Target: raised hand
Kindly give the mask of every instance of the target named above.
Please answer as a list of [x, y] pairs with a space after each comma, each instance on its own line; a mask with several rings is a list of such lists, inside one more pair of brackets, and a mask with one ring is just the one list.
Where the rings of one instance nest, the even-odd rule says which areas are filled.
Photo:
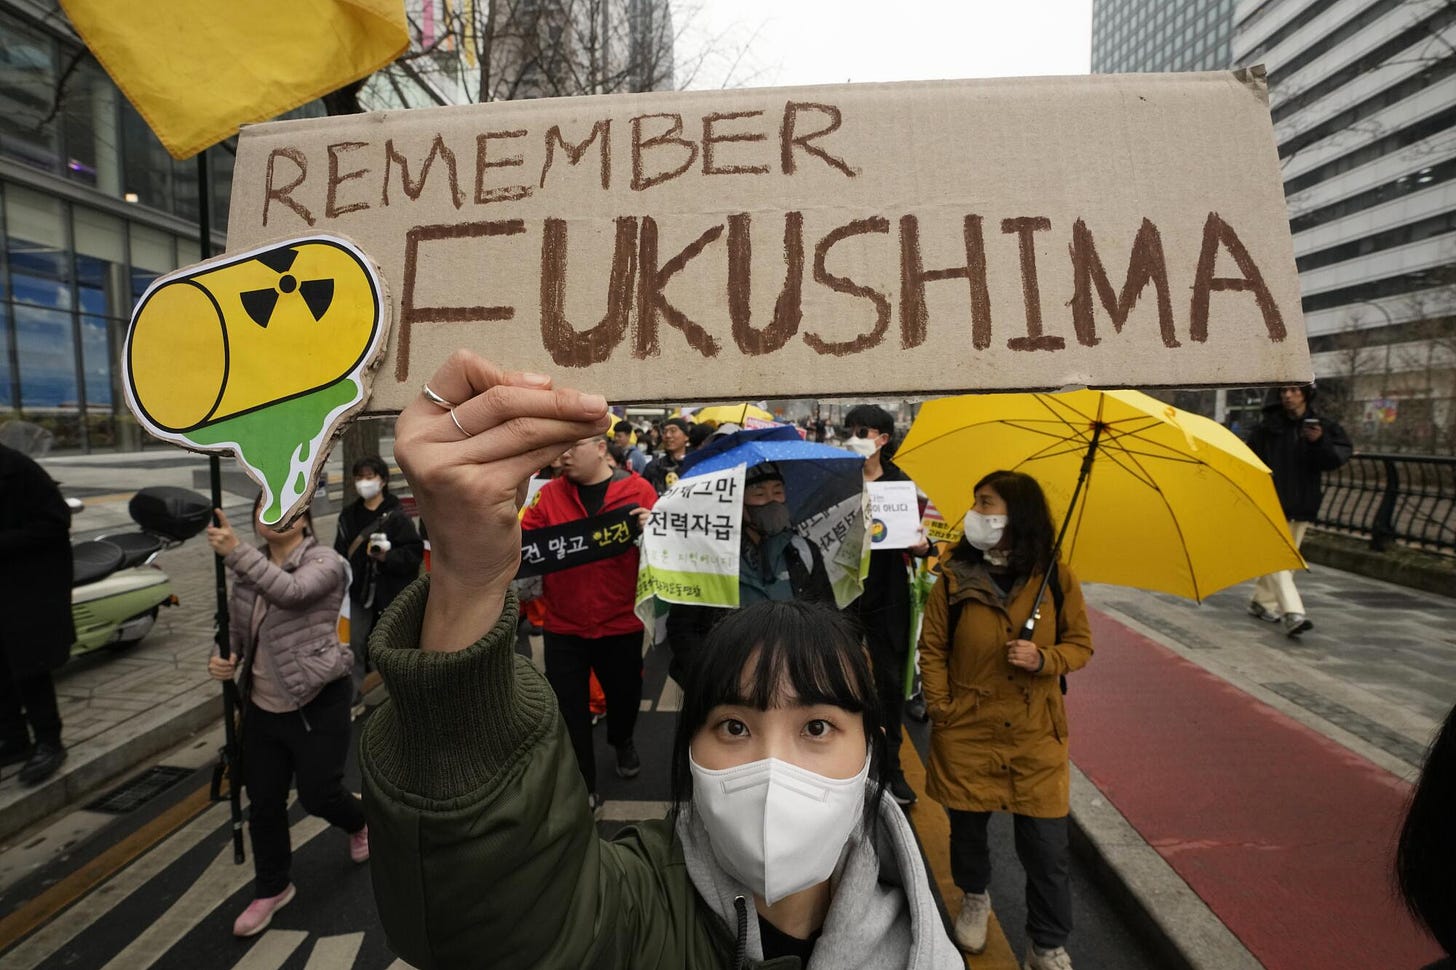
[[612, 422], [604, 397], [555, 387], [547, 376], [508, 371], [463, 349], [453, 354], [427, 382], [434, 399], [422, 394], [401, 413], [396, 424], [395, 456], [411, 485], [431, 539], [431, 587], [421, 639], [422, 649], [448, 651], [464, 649], [489, 630], [499, 616], [506, 591], [518, 568], [520, 549], [518, 505], [526, 482], [535, 471], [553, 461], [576, 440], [605, 432]]
[[238, 546], [239, 540], [221, 508], [214, 510], [216, 525], [207, 526], [205, 532], [208, 543], [218, 555], [226, 556]]

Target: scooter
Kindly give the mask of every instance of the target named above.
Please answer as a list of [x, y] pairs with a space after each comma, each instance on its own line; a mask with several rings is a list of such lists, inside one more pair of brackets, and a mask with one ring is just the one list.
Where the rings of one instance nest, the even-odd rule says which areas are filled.
[[[141, 641], [155, 624], [162, 607], [179, 605], [169, 577], [154, 561], [162, 551], [177, 547], [203, 530], [211, 517], [210, 502], [202, 495], [183, 488], [158, 486], [141, 489], [129, 501], [128, 512], [141, 531], [108, 535], [98, 539], [73, 543], [72, 613], [77, 638], [71, 650], [74, 655], [102, 648], [124, 650]], [[70, 499], [74, 511], [78, 501]]]

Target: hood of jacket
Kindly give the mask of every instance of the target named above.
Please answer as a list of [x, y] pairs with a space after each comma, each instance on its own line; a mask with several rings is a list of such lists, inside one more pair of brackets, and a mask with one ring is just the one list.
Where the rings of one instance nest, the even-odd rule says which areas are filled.
[[[856, 830], [834, 875], [834, 896], [811, 960], [811, 968], [832, 967], [841, 970], [963, 970], [965, 962], [949, 938], [928, 881], [919, 847], [907, 820], [890, 798], [880, 801], [876, 846], [865, 837], [862, 826]], [[675, 825], [689, 875], [702, 900], [726, 923], [730, 937], [737, 932], [735, 898], [743, 896], [753, 917], [747, 920], [746, 953], [751, 960], [764, 959], [751, 890], [731, 877], [716, 861], [705, 827], [688, 805], [678, 816]]]

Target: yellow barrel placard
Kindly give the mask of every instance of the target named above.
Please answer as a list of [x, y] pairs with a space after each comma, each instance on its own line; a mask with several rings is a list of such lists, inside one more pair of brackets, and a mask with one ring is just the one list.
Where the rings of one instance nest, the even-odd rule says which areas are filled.
[[334, 236], [309, 236], [207, 261], [158, 278], [144, 295], [133, 314], [124, 351], [127, 402], [143, 426], [155, 436], [202, 451], [233, 451], [261, 484], [268, 499], [263, 520], [273, 524], [296, 511], [334, 430], [367, 396], [366, 373], [383, 352], [388, 321], [384, 288], [374, 264], [352, 243]]

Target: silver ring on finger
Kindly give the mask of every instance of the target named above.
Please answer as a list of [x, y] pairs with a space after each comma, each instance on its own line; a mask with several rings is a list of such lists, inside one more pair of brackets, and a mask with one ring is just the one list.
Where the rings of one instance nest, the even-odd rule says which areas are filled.
[[430, 388], [427, 383], [422, 386], [422, 392], [426, 399], [437, 406], [449, 411], [458, 406], [454, 403], [449, 401]]
[[459, 421], [456, 415], [455, 408], [451, 407], [448, 412], [450, 418], [464, 438], [469, 438], [474, 436], [471, 432], [466, 431]]

